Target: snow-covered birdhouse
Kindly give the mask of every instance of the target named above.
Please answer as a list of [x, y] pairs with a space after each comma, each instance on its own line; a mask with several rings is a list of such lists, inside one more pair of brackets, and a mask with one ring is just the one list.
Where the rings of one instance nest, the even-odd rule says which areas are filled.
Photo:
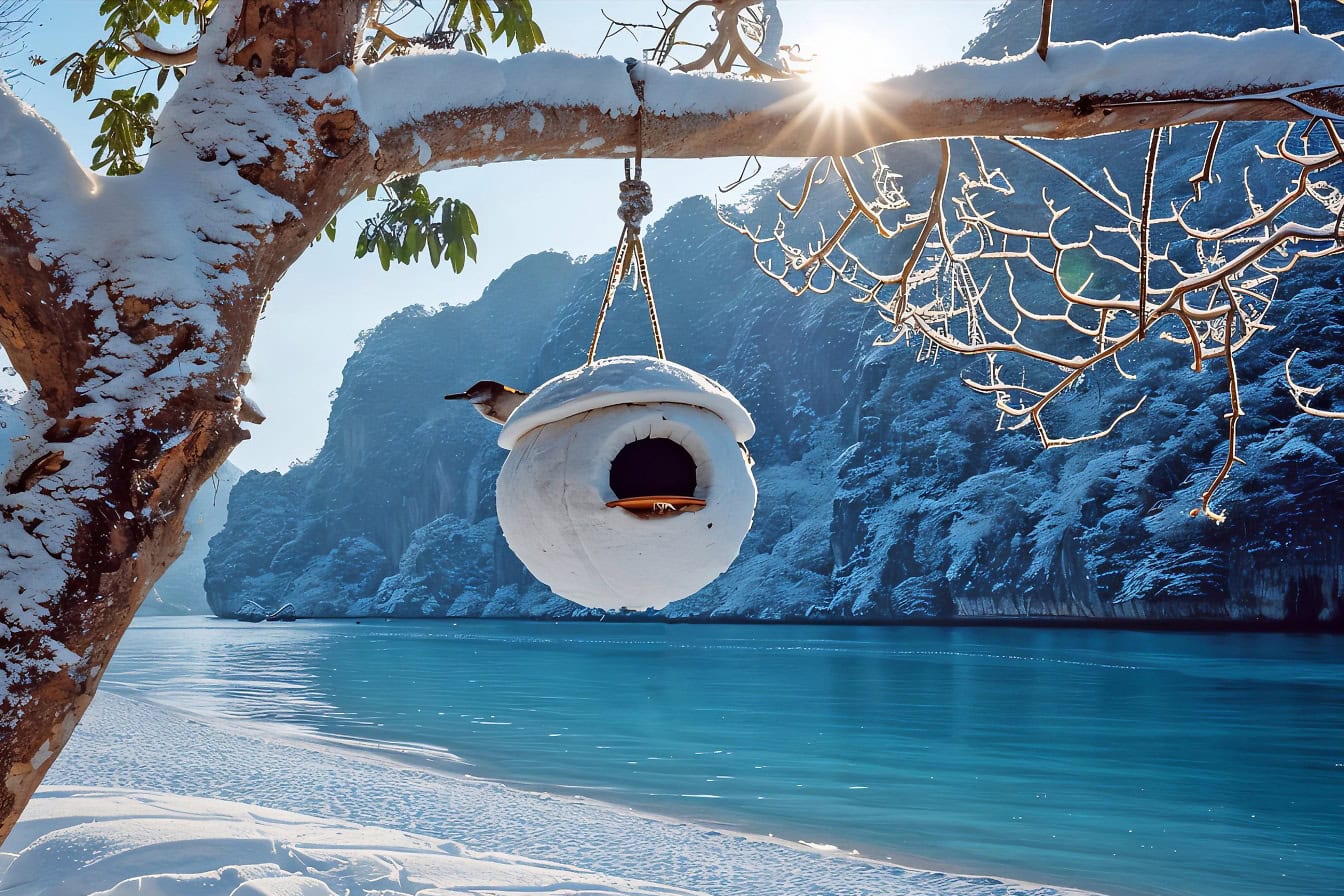
[[588, 606], [603, 608], [657, 608], [698, 591], [726, 570], [736, 556], [754, 517], [756, 488], [744, 442], [754, 434], [754, 422], [740, 403], [719, 384], [681, 365], [649, 357], [620, 355], [568, 372], [540, 385], [508, 418], [497, 441], [510, 452], [498, 479], [496, 511], [508, 544], [531, 572], [559, 595]]

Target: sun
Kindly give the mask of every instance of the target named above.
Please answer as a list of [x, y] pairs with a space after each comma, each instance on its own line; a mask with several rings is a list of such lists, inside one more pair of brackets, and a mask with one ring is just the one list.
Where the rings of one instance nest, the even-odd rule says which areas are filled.
[[881, 48], [870, 38], [851, 32], [809, 35], [808, 49], [812, 54], [806, 63], [803, 77], [821, 101], [836, 105], [852, 105], [863, 99], [864, 87], [889, 75]]

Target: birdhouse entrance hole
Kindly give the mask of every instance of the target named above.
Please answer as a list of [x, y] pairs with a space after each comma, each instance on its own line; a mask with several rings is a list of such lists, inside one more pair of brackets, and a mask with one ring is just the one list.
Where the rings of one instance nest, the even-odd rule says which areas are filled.
[[619, 507], [641, 515], [657, 516], [669, 513], [700, 510], [706, 501], [693, 497], [697, 488], [696, 461], [682, 445], [669, 438], [652, 437], [639, 439], [625, 445], [612, 461], [609, 484], [618, 500], [608, 503], [608, 507]]

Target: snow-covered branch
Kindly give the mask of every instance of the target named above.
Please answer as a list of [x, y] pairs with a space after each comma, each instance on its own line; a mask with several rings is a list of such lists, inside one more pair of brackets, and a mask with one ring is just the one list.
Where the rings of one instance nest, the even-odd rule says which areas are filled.
[[[0, 838], [8, 830], [86, 708], [117, 641], [152, 583], [185, 544], [183, 509], [245, 433], [241, 423], [258, 418], [241, 392], [247, 381], [244, 360], [267, 292], [343, 202], [342, 184], [362, 182], [373, 163], [365, 130], [345, 101], [353, 88], [351, 31], [361, 5], [355, 0], [291, 5], [282, 12], [257, 0], [224, 0], [200, 44], [199, 57], [158, 120], [155, 143], [139, 175], [104, 179], [83, 169], [49, 127], [8, 93], [0, 94], [0, 336], [15, 366], [33, 386], [23, 404], [24, 425], [0, 494], [0, 758], [8, 784], [0, 793]], [[325, 67], [313, 70], [304, 52]]]
[[43, 201], [65, 197], [74, 192], [88, 192], [91, 181], [68, 145], [50, 124], [14, 94], [4, 79], [0, 76], [0, 176], [0, 210], [31, 209]]
[[122, 41], [122, 47], [129, 55], [162, 66], [185, 66], [193, 64], [197, 60], [198, 48], [194, 44], [186, 48], [177, 48], [165, 46], [150, 36], [142, 32], [135, 32]]
[[[1230, 38], [1198, 34], [1158, 35], [1104, 45], [1091, 42], [1052, 45], [1047, 62], [1032, 52], [999, 61], [959, 61], [873, 85], [857, 85], [848, 102], [822, 96], [804, 79], [764, 82], [725, 76], [672, 73], [642, 64], [635, 71], [646, 83], [645, 154], [666, 157], [850, 155], [877, 144], [938, 137], [1019, 135], [1065, 138], [1199, 122], [1229, 120], [1303, 120], [1315, 113], [1344, 116], [1344, 49], [1326, 38], [1284, 29], [1253, 32]], [[380, 175], [530, 158], [620, 156], [631, 152], [637, 103], [623, 62], [544, 51], [498, 62], [467, 53], [423, 53], [388, 59], [358, 70], [361, 112], [377, 140]]]
[[0, 341], [16, 370], [27, 380], [33, 377], [40, 358], [53, 355], [62, 343], [73, 335], [62, 328], [56, 307], [49, 302], [54, 272], [49, 269], [53, 259], [42, 256], [40, 231], [76, 208], [95, 191], [94, 178], [81, 166], [64, 140], [34, 110], [15, 96], [0, 77]]

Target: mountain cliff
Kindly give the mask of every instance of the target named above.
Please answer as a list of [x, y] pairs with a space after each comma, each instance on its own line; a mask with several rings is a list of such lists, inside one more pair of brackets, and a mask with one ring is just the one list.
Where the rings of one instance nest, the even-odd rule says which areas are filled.
[[[1285, 355], [1301, 346], [1312, 382], [1344, 382], [1344, 269], [1336, 262], [1299, 267], [1283, 277], [1272, 313], [1276, 332], [1260, 336], [1241, 356], [1242, 465], [1218, 497], [1229, 521], [1221, 527], [1187, 513], [1222, 461], [1226, 396], [1208, 376], [1193, 375], [1177, 347], [1157, 344], [1130, 361], [1130, 375], [1163, 386], [1107, 439], [1047, 451], [1027, 432], [1002, 432], [990, 402], [960, 384], [984, 362], [942, 355], [935, 363], [918, 363], [914, 347], [873, 345], [888, 330], [872, 308], [838, 295], [793, 299], [755, 268], [749, 244], [723, 229], [707, 200], [676, 205], [648, 232], [647, 243], [669, 356], [722, 382], [754, 413], [759, 431], [751, 443], [761, 493], [754, 526], [735, 565], [713, 585], [657, 614], [664, 617], [894, 621], [915, 618], [1058, 618], [1123, 621], [1275, 622], [1308, 627], [1344, 625], [1344, 426], [1298, 415], [1281, 381]], [[544, 253], [519, 261], [470, 305], [400, 311], [369, 332], [346, 366], [325, 445], [315, 459], [286, 473], [245, 474], [231, 493], [228, 524], [210, 543], [205, 585], [212, 610], [227, 617], [250, 598], [268, 606], [293, 601], [301, 615], [412, 615], [591, 616], [534, 581], [507, 549], [494, 518], [494, 479], [503, 461], [494, 426], [441, 396], [488, 377], [527, 389], [582, 362], [610, 256], [581, 260]], [[1057, 12], [1056, 38], [1116, 40], [1171, 15], [1171, 5], [1151, 0], [1132, 4], [1074, 3]], [[1284, 4], [1250, 1], [1182, 6], [1182, 28], [1225, 32], [1282, 22]], [[1022, 0], [991, 12], [988, 31], [968, 49], [981, 57], [1021, 51], [1034, 43], [1040, 3]], [[642, 300], [623, 292], [604, 330], [604, 354], [652, 352]], [[1145, 135], [1127, 135], [1069, 150], [1079, 164], [1102, 152], [1117, 179], [1140, 177]], [[910, 195], [926, 194], [938, 157], [935, 146], [912, 145], [891, 154]], [[1116, 395], [1103, 381], [1081, 385], [1069, 405], [1085, 416]], [[769, 227], [774, 215], [763, 190], [741, 213]], [[1304, 3], [1307, 22], [1340, 21], [1339, 6]], [[874, 238], [861, 247], [874, 258], [895, 250]], [[821, 216], [838, 200], [821, 195], [811, 210]], [[1042, 184], [1018, 182], [1019, 193], [1039, 196]], [[797, 195], [796, 174], [776, 186]], [[1264, 139], [1248, 129], [1224, 140]]]

